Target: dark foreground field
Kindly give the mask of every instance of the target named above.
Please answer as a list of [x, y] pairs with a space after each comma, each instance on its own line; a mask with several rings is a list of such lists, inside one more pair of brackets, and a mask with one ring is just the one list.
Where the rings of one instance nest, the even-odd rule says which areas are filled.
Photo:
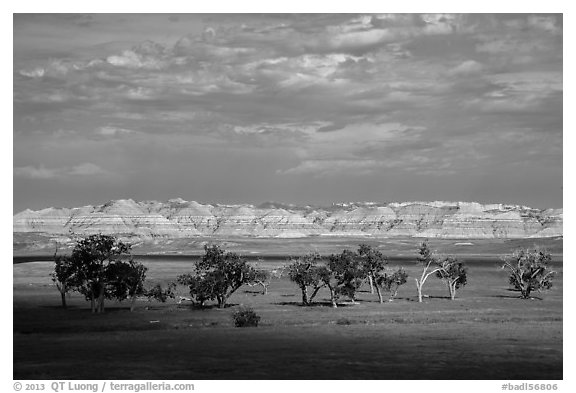
[[[553, 264], [559, 274], [553, 289], [542, 296], [543, 300], [521, 300], [508, 288], [505, 273], [499, 270], [496, 262], [470, 262], [469, 283], [454, 302], [446, 298], [447, 291], [435, 277], [426, 284], [425, 291], [430, 297], [417, 304], [414, 280], [417, 271], [411, 262], [403, 261], [410, 275], [408, 283], [400, 289], [397, 300], [382, 305], [364, 288], [356, 305], [344, 304], [336, 310], [326, 305], [328, 293], [320, 292], [317, 307], [300, 307], [298, 289], [285, 278], [273, 282], [267, 295], [257, 295], [258, 288], [243, 287], [232, 297], [228, 308], [199, 310], [172, 302], [164, 304], [140, 302], [135, 312], [130, 313], [127, 304], [109, 304], [105, 315], [92, 315], [86, 302], [74, 293], [70, 298], [70, 310], [59, 309], [60, 296], [48, 277], [52, 263], [37, 262], [14, 265], [14, 379], [389, 379], [562, 379], [562, 264]], [[157, 261], [143, 261], [149, 268], [149, 278], [153, 281], [173, 280], [177, 274], [188, 271], [189, 263]], [[230, 315], [242, 305], [251, 305], [262, 318], [258, 328], [234, 328]]]

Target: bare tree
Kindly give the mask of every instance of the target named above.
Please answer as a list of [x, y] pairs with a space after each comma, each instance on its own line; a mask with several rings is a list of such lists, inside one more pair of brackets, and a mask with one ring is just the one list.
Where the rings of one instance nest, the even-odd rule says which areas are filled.
[[415, 278], [417, 288], [418, 296], [418, 301], [422, 302], [423, 295], [422, 291], [424, 284], [429, 277], [434, 274], [441, 270], [433, 253], [429, 248], [427, 242], [423, 242], [420, 247], [418, 251], [417, 263], [422, 267], [422, 272], [420, 278]]

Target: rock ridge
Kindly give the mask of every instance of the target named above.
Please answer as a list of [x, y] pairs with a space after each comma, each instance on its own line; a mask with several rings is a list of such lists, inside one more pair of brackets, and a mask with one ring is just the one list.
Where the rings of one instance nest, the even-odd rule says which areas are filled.
[[443, 201], [393, 202], [389, 203], [367, 202], [336, 203], [326, 207], [310, 205], [301, 206], [271, 202], [266, 202], [257, 206], [249, 204], [204, 204], [177, 198], [163, 202], [153, 201], [135, 201], [131, 199], [113, 200], [100, 205], [71, 208], [48, 208], [37, 211], [27, 209], [13, 216], [13, 232], [35, 232], [56, 235], [83, 235], [97, 233], [137, 236], [143, 238], [182, 238], [200, 236], [235, 236], [289, 238], [313, 236], [355, 236], [473, 239], [554, 237], [563, 235], [563, 209], [549, 209], [541, 210], [519, 205], [499, 204], [482, 204], [475, 202], [449, 202]]

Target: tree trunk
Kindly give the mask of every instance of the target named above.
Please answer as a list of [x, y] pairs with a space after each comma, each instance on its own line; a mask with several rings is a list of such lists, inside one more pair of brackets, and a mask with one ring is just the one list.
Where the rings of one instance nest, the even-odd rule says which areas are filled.
[[61, 290], [60, 292], [61, 294], [61, 298], [62, 306], [65, 310], [67, 308], [66, 297], [66, 292]]
[[531, 291], [529, 287], [527, 288], [522, 288], [521, 291], [521, 297], [524, 299], [529, 299], [530, 297], [530, 293]]
[[376, 290], [379, 301], [382, 305], [383, 302], [383, 297], [380, 289], [378, 285], [375, 285]]
[[135, 307], [136, 300], [136, 296], [134, 294], [131, 298], [130, 312], [133, 312]]
[[96, 312], [96, 304], [95, 293], [93, 289], [91, 291], [90, 302], [91, 300], [91, 312], [94, 313]]
[[302, 295], [302, 305], [307, 306], [309, 303], [308, 295], [306, 287], [301, 287]]
[[97, 313], [103, 313], [104, 311], [105, 291], [105, 285], [101, 284], [100, 285], [98, 298], [97, 307]]
[[221, 309], [225, 308], [226, 302], [226, 296], [217, 296], [218, 306], [218, 308], [222, 308]]
[[417, 287], [418, 297], [418, 302], [422, 302], [422, 283], [417, 279], [415, 279]]
[[456, 282], [452, 283], [450, 283], [449, 286], [451, 300], [455, 300], [456, 290]]
[[396, 286], [394, 290], [393, 292], [392, 290], [390, 297], [389, 296], [389, 301], [391, 301], [396, 297], [399, 287], [400, 286]]
[[333, 308], [337, 308], [337, 302], [336, 298], [335, 291], [333, 288], [329, 288], [330, 292], [330, 296], [332, 305]]
[[320, 287], [316, 287], [313, 292], [311, 296], [310, 296], [308, 300], [309, 304], [313, 303], [312, 302], [312, 301], [317, 294], [318, 292], [322, 287], [321, 285]]
[[[369, 275], [368, 278], [369, 279], [370, 291], [371, 294], [374, 294], [374, 281], [372, 275]], [[381, 297], [379, 293], [379, 295], [380, 301], [381, 299]], [[379, 302], [383, 303], [382, 302], [382, 301]], [[378, 292], [378, 289], [377, 290]]]

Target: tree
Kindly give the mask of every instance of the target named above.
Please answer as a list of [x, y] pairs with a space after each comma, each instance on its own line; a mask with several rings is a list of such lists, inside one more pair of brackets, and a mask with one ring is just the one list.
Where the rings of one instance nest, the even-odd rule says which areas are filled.
[[422, 302], [423, 295], [422, 292], [423, 286], [427, 279], [433, 274], [437, 273], [441, 268], [438, 264], [437, 260], [433, 253], [429, 248], [427, 242], [423, 242], [420, 247], [418, 251], [417, 264], [422, 267], [422, 272], [420, 278], [415, 278], [417, 288], [418, 296], [418, 301]]
[[131, 301], [130, 311], [133, 311], [137, 296], [146, 294], [144, 287], [147, 269], [145, 266], [133, 260], [130, 255], [130, 246], [110, 235], [97, 234], [88, 236], [82, 239], [77, 240], [70, 256], [58, 256], [56, 251], [54, 255], [55, 265], [54, 270], [51, 275], [61, 294], [63, 307], [66, 307], [66, 293], [71, 290], [77, 291], [84, 295], [86, 300], [90, 300], [92, 312], [104, 312], [104, 299], [114, 299], [122, 301], [130, 297]]
[[214, 300], [216, 297], [216, 289], [217, 283], [215, 275], [208, 273], [194, 275], [190, 274], [185, 274], [178, 276], [177, 281], [180, 284], [188, 286], [192, 301], [200, 307], [204, 307], [206, 301]]
[[371, 289], [371, 293], [373, 293], [375, 287], [380, 304], [383, 303], [383, 299], [380, 287], [377, 283], [377, 280], [381, 280], [383, 272], [386, 268], [388, 261], [387, 257], [383, 255], [380, 251], [374, 249], [370, 246], [362, 243], [359, 247], [358, 252], [365, 274], [369, 279]]
[[513, 286], [515, 290], [520, 291], [521, 295], [520, 297], [524, 299], [530, 299], [532, 291], [540, 291], [549, 290], [552, 286], [552, 281], [557, 272], [551, 271], [548, 265], [551, 260], [551, 254], [545, 250], [535, 249], [518, 249], [511, 255], [505, 256], [502, 268], [508, 270], [509, 274], [509, 283]]
[[[320, 289], [325, 286], [323, 275], [327, 272], [316, 264], [322, 259], [318, 253], [312, 253], [290, 261], [292, 262], [288, 267], [288, 272], [290, 280], [297, 284], [301, 291], [302, 295], [302, 305], [306, 306], [312, 304], [312, 301]], [[309, 287], [312, 291], [312, 293], [309, 297], [308, 293]]]
[[[383, 290], [390, 293], [388, 301], [392, 301], [396, 297], [399, 287], [407, 282], [408, 273], [401, 267], [392, 273], [386, 272], [377, 276], [376, 275], [375, 283], [377, 288], [382, 287]], [[380, 296], [380, 301], [382, 304], [382, 300]]]
[[362, 261], [355, 252], [349, 250], [345, 250], [338, 254], [334, 254], [330, 256], [327, 268], [321, 271], [322, 279], [330, 290], [332, 306], [337, 308], [337, 301], [341, 294], [349, 297], [354, 303], [356, 291], [361, 287], [363, 281], [366, 277], [366, 271], [363, 266]]
[[144, 288], [144, 284], [148, 268], [132, 259], [127, 262], [123, 261], [115, 261], [108, 266], [107, 271], [107, 289], [108, 297], [116, 299], [120, 301], [130, 298], [131, 301], [130, 308], [131, 313], [134, 310], [136, 298], [147, 294]]
[[224, 308], [227, 301], [233, 293], [243, 285], [253, 281], [255, 274], [255, 270], [248, 264], [244, 258], [235, 253], [230, 252], [226, 252], [217, 245], [208, 246], [204, 246], [205, 254], [200, 261], [196, 262], [195, 274], [187, 276], [185, 280], [181, 275], [179, 282], [183, 282], [189, 286], [191, 296], [195, 297], [199, 304], [203, 305], [205, 301], [216, 299], [219, 308]]
[[91, 303], [91, 308], [92, 312], [104, 313], [104, 299], [112, 294], [107, 289], [108, 281], [111, 275], [109, 271], [111, 265], [121, 260], [121, 256], [129, 256], [130, 245], [124, 243], [109, 235], [96, 234], [87, 237], [78, 241], [72, 251], [71, 260], [77, 275], [77, 284], [76, 289], [86, 297]]
[[67, 308], [66, 297], [67, 293], [75, 288], [78, 284], [78, 277], [75, 264], [70, 256], [61, 255], [57, 255], [57, 249], [54, 255], [54, 263], [55, 261], [54, 269], [50, 275], [61, 295], [62, 308]]
[[439, 262], [440, 268], [436, 273], [436, 276], [443, 281], [444, 281], [448, 288], [451, 300], [455, 299], [457, 289], [461, 288], [467, 284], [467, 269], [463, 262], [459, 262], [455, 257], [449, 256]]
[[270, 284], [272, 276], [272, 274], [268, 271], [264, 269], [255, 269], [254, 274], [253, 278], [252, 276], [252, 281], [247, 285], [251, 286], [260, 285], [262, 288], [262, 294], [267, 294], [268, 287]]

